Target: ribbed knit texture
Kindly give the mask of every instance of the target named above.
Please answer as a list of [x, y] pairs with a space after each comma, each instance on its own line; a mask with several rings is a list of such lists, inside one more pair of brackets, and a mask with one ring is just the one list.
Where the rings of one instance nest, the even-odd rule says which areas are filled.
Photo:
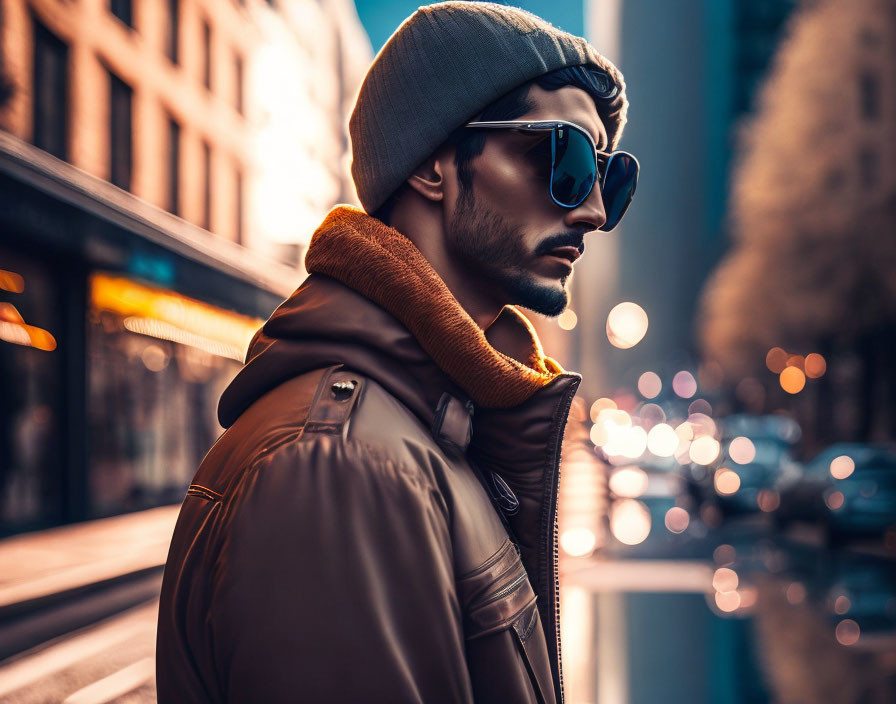
[[312, 238], [305, 260], [306, 270], [335, 278], [382, 306], [404, 324], [435, 363], [479, 405], [492, 408], [509, 408], [520, 404], [563, 371], [558, 363], [544, 354], [536, 333], [528, 319], [513, 306], [507, 306], [502, 313], [506, 322], [518, 326], [520, 337], [528, 337], [528, 349], [524, 359], [516, 360], [496, 350], [487, 340], [482, 330], [466, 312], [416, 246], [397, 230], [351, 206], [338, 206], [329, 213]]
[[375, 211], [454, 130], [477, 116], [484, 108], [514, 88], [538, 76], [568, 66], [590, 64], [605, 71], [615, 82], [619, 93], [605, 104], [601, 113], [612, 148], [619, 142], [627, 108], [623, 76], [611, 62], [599, 54], [586, 40], [558, 29], [548, 22], [527, 11], [494, 3], [452, 1], [423, 6], [404, 21], [376, 56], [361, 87], [349, 125], [353, 151], [352, 174], [361, 203], [369, 214]]

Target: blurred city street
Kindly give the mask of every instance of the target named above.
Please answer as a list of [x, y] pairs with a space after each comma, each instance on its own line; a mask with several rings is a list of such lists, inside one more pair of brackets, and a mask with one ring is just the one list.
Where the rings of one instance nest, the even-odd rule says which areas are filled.
[[[891, 704], [896, 701], [896, 70], [896, 0], [579, 0], [511, 2], [592, 43], [624, 72], [630, 106], [621, 146], [641, 162], [637, 196], [619, 228], [585, 235], [586, 250], [570, 280], [570, 306], [554, 319], [528, 311], [547, 355], [583, 377], [563, 435], [558, 524], [563, 675], [566, 704]], [[310, 237], [334, 205], [361, 205], [352, 177], [348, 119], [371, 60], [418, 2], [392, 0], [0, 0], [0, 702], [155, 703], [155, 646], [160, 588], [175, 522], [196, 469], [222, 432], [217, 401], [243, 365], [250, 342], [275, 308], [303, 282]]]

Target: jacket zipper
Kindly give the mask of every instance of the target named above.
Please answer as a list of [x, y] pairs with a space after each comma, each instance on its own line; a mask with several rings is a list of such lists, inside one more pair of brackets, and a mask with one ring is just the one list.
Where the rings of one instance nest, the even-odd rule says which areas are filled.
[[559, 592], [559, 564], [558, 527], [556, 519], [562, 442], [571, 404], [581, 379], [576, 379], [571, 383], [561, 404], [559, 415], [555, 415], [555, 420], [559, 425], [559, 429], [552, 459], [553, 475], [551, 483], [547, 518], [550, 522], [549, 539], [549, 549], [552, 557], [553, 599], [553, 628], [555, 655], [557, 665], [558, 685], [559, 691], [557, 692], [559, 704], [563, 704], [564, 699], [561, 654], [561, 644], [559, 622], [560, 599]]
[[527, 578], [525, 571], [515, 578], [507, 585], [497, 592], [491, 595], [486, 599], [480, 602], [476, 606], [477, 609], [485, 605], [501, 599], [519, 588]]

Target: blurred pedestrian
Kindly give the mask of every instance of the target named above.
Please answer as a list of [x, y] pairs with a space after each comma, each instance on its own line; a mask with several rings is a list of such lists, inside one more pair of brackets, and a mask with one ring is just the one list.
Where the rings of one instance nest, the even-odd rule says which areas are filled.
[[492, 3], [447, 2], [418, 8], [378, 53], [362, 85], [350, 122], [354, 179], [363, 210], [343, 205], [332, 209], [313, 236], [306, 259], [309, 278], [274, 313], [252, 342], [246, 365], [220, 399], [219, 418], [227, 430], [200, 466], [185, 499], [166, 566], [159, 617], [156, 675], [160, 702], [554, 702], [563, 699], [559, 656], [556, 509], [561, 439], [579, 378], [545, 355], [530, 323], [516, 305], [554, 317], [567, 306], [569, 279], [589, 233], [614, 228], [634, 195], [638, 163], [628, 154], [612, 151], [620, 141], [627, 105], [622, 74], [587, 43], [522, 10]]

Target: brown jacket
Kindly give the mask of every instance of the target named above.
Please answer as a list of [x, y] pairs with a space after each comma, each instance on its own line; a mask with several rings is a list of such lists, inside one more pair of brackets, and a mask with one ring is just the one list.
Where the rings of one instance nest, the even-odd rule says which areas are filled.
[[205, 458], [188, 490], [173, 538], [162, 587], [157, 646], [157, 683], [160, 702], [553, 702], [563, 700], [559, 658], [556, 507], [561, 442], [569, 408], [580, 379], [544, 356], [528, 321], [509, 306], [484, 336], [405, 237], [360, 212], [346, 207], [334, 209], [314, 237], [306, 263], [313, 274], [273, 315], [253, 342], [247, 364], [222, 397], [219, 414], [226, 431]]

